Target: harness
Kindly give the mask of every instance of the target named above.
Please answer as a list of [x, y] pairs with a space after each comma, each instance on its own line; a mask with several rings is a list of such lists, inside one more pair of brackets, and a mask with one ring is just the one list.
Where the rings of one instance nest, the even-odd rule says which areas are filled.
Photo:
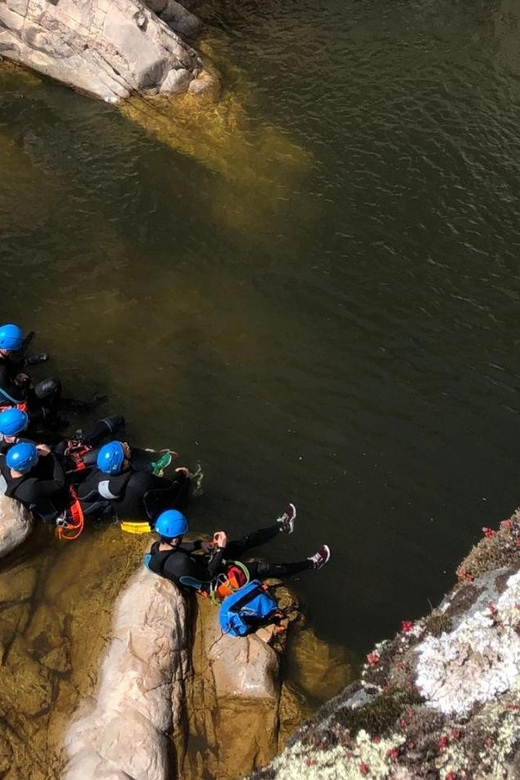
[[6, 407], [13, 408], [26, 413], [28, 412], [28, 405], [26, 401], [22, 402], [16, 402], [13, 400], [0, 388], [0, 409]]
[[86, 469], [87, 467], [83, 459], [86, 454], [92, 450], [91, 446], [82, 443], [74, 440], [69, 440], [63, 456], [70, 458], [72, 462], [72, 468], [70, 471], [74, 472]]
[[82, 507], [75, 490], [69, 486], [70, 503], [65, 511], [56, 521], [56, 535], [58, 539], [66, 541], [74, 541], [80, 536], [84, 528], [84, 515]]
[[[216, 605], [220, 604], [227, 597], [249, 582], [250, 576], [246, 566], [241, 561], [224, 561], [225, 571], [218, 574], [212, 580], [204, 581], [188, 576], [178, 577], [181, 585], [194, 589], [200, 597], [208, 598]], [[144, 566], [153, 573], [163, 576], [165, 563], [172, 555], [184, 551], [173, 550], [159, 561], [159, 571], [151, 570], [150, 563], [153, 555], [149, 553], [144, 556]]]

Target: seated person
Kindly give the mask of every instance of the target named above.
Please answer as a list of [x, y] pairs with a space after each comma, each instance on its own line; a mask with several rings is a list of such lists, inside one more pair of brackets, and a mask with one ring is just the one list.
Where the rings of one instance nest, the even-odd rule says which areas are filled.
[[105, 511], [114, 512], [119, 521], [146, 521], [153, 522], [159, 513], [167, 506], [175, 505], [187, 497], [191, 482], [189, 469], [182, 467], [176, 469], [173, 480], [142, 471], [133, 470], [130, 459], [133, 454], [128, 444], [117, 441], [112, 441], [100, 448], [97, 457], [97, 468], [90, 473], [78, 487], [78, 497], [86, 514]]
[[11, 406], [0, 412], [0, 454], [5, 455], [11, 446], [19, 441], [19, 436], [29, 427], [29, 418], [26, 412]]
[[[68, 440], [60, 440], [50, 446], [50, 450], [64, 459], [64, 467], [66, 471], [74, 471], [96, 463], [96, 454], [93, 447], [109, 436], [113, 436], [124, 423], [124, 418], [119, 415], [100, 419], [78, 437]], [[0, 454], [5, 454], [12, 445], [23, 440], [32, 440], [27, 434], [30, 421], [27, 413], [14, 407], [0, 411]], [[26, 433], [22, 440], [21, 434]]]
[[48, 418], [56, 418], [61, 394], [61, 384], [58, 379], [51, 378], [45, 379], [33, 386], [30, 377], [19, 369], [25, 366], [48, 358], [45, 354], [32, 358], [25, 358], [19, 354], [24, 345], [23, 333], [17, 325], [11, 324], [0, 326], [0, 406], [14, 406], [25, 410], [36, 423]]
[[0, 457], [0, 492], [19, 501], [36, 516], [46, 521], [54, 521], [66, 508], [71, 502], [65, 472], [60, 459], [45, 445], [37, 445], [28, 441], [22, 441], [10, 447], [6, 455]]
[[[218, 575], [227, 572], [230, 563], [240, 558], [249, 550], [266, 542], [282, 533], [292, 533], [296, 514], [295, 508], [291, 503], [282, 515], [273, 525], [250, 534], [238, 540], [229, 542], [224, 531], [216, 532], [211, 543], [198, 540], [191, 543], [182, 543], [183, 536], [188, 530], [187, 518], [177, 510], [167, 510], [158, 517], [153, 530], [160, 535], [160, 540], [152, 544], [148, 566], [150, 570], [172, 581], [176, 584], [196, 587], [197, 582], [202, 583], [202, 589], [209, 593], [216, 587]], [[275, 564], [258, 561], [252, 561], [240, 564], [247, 570], [250, 579], [280, 578], [297, 574], [309, 569], [318, 569], [325, 565], [330, 558], [330, 551], [327, 545], [323, 545], [314, 555], [301, 561]]]
[[[99, 420], [84, 431], [77, 431], [73, 438], [58, 440], [49, 445], [52, 452], [60, 456], [66, 473], [72, 483], [76, 484], [87, 477], [86, 468], [95, 467], [98, 451], [95, 447], [104, 439], [113, 437], [120, 428], [124, 426], [124, 418], [119, 414]], [[12, 445], [23, 440], [33, 440], [26, 432], [30, 422], [27, 413], [13, 407], [0, 412], [0, 454], [5, 454]], [[173, 453], [168, 449], [159, 453], [149, 452], [136, 448], [129, 448], [131, 466], [134, 471], [145, 471], [151, 473], [161, 472], [171, 461]]]

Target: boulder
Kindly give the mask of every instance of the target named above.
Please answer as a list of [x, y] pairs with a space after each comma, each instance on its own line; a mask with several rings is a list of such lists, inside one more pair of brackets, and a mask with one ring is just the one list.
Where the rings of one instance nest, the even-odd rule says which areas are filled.
[[26, 539], [30, 532], [32, 527], [32, 518], [30, 514], [21, 504], [14, 500], [3, 495], [0, 495], [0, 557], [3, 557], [17, 547]]
[[168, 734], [178, 725], [183, 709], [184, 698], [183, 687], [187, 672], [187, 655], [186, 612], [184, 599], [174, 585], [142, 568], [132, 578], [117, 606], [109, 645], [101, 667], [98, 690], [93, 702], [83, 706], [81, 714], [68, 731], [65, 746], [70, 760], [65, 774], [66, 780], [92, 780], [124, 778], [128, 780], [164, 780], [168, 775], [168, 761], [170, 750]]
[[[179, 37], [171, 27], [191, 36], [199, 27], [198, 19], [174, 0], [150, 0], [149, 7], [138, 0], [3, 0], [0, 4], [0, 55], [58, 80], [79, 90], [109, 102], [116, 102], [147, 90], [169, 94], [187, 90], [191, 82], [204, 72], [199, 55]], [[151, 8], [162, 14], [165, 20], [161, 20]]]

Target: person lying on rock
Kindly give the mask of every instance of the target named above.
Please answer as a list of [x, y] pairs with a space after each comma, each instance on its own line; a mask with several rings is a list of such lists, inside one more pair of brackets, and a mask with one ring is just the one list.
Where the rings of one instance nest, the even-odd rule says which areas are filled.
[[[293, 504], [289, 504], [280, 518], [272, 525], [249, 534], [238, 540], [229, 542], [225, 530], [214, 533], [213, 542], [199, 540], [189, 543], [183, 543], [183, 536], [188, 530], [188, 520], [180, 511], [169, 509], [160, 514], [153, 529], [161, 537], [152, 545], [147, 565], [149, 569], [181, 586], [185, 585], [197, 588], [199, 583], [201, 590], [210, 593], [216, 588], [218, 575], [227, 573], [235, 560], [239, 559], [251, 549], [265, 543], [282, 533], [289, 534], [293, 532], [296, 510]], [[242, 563], [239, 568], [245, 567], [250, 579], [281, 578], [297, 574], [310, 569], [320, 569], [329, 561], [331, 553], [328, 545], [323, 545], [315, 554], [300, 561], [285, 563], [269, 563], [255, 560]]]
[[185, 467], [177, 468], [173, 479], [157, 476], [147, 471], [138, 470], [132, 466], [132, 450], [126, 442], [113, 441], [101, 447], [97, 455], [96, 467], [78, 487], [78, 497], [86, 514], [103, 512], [114, 513], [119, 521], [135, 521], [152, 522], [165, 507], [175, 505], [187, 498], [191, 484], [190, 471]]
[[6, 455], [0, 455], [0, 493], [19, 501], [38, 518], [48, 522], [54, 521], [66, 508], [71, 503], [66, 474], [60, 458], [53, 453], [47, 445], [37, 445], [28, 441], [21, 441], [10, 447]]

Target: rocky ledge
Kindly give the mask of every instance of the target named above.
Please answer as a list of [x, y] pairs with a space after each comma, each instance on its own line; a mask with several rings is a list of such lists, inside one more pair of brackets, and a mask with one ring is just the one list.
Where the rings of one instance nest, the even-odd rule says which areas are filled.
[[[64, 780], [98, 780], [102, 778], [134, 780], [163, 780], [168, 777], [198, 780], [208, 772], [213, 777], [241, 777], [273, 757], [286, 739], [310, 712], [305, 698], [280, 681], [279, 664], [285, 641], [271, 626], [243, 639], [223, 635], [218, 623], [216, 607], [209, 600], [186, 599], [173, 584], [140, 567], [131, 579], [117, 603], [109, 641], [100, 670], [97, 689], [81, 703], [64, 740], [68, 760]], [[280, 602], [290, 610], [295, 601], [284, 587], [279, 594]], [[294, 609], [290, 617], [296, 619], [298, 613]], [[321, 646], [315, 644], [319, 656]]]
[[368, 656], [361, 680], [349, 686], [292, 736], [284, 752], [268, 766], [252, 775], [253, 780], [314, 780], [360, 780], [364, 778], [406, 780], [425, 778], [448, 780], [512, 780], [520, 775], [520, 516], [518, 509], [510, 519], [503, 521], [497, 531], [485, 527], [483, 540], [474, 547], [457, 571], [458, 583], [437, 608], [419, 622], [404, 621], [399, 635], [376, 646]]
[[1, 0], [0, 5], [0, 55], [95, 97], [114, 103], [125, 99], [134, 94], [173, 94], [185, 92], [197, 93], [214, 87], [215, 78], [206, 71], [199, 54], [179, 36], [192, 37], [201, 23], [184, 5], [193, 6], [194, 0], [186, 0], [183, 6], [175, 0], [40, 0]]

